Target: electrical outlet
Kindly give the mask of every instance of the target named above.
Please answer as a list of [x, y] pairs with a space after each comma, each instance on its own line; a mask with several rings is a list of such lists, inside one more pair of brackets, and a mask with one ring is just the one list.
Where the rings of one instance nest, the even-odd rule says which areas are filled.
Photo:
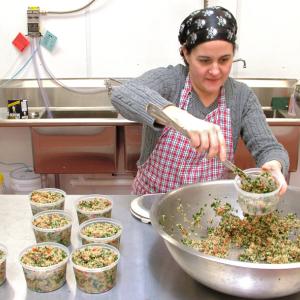
[[32, 6], [27, 8], [27, 22], [28, 32], [28, 36], [34, 37], [38, 37], [42, 35], [41, 34], [39, 30], [39, 24], [40, 8], [36, 6]]

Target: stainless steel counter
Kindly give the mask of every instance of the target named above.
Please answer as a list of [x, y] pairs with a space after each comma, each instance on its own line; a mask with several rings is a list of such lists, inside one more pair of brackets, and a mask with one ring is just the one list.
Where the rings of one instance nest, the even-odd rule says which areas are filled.
[[[70, 119], [72, 118], [64, 119], [11, 119], [0, 119], [0, 127], [39, 127], [68, 126], [90, 126], [107, 125], [111, 126], [124, 125], [131, 125], [138, 124], [137, 122], [126, 119], [119, 115], [118, 118], [78, 118]], [[277, 118], [267, 118], [267, 124], [275, 126], [300, 126], [300, 118], [279, 119]]]
[[[21, 195], [0, 195], [0, 242], [6, 245], [9, 252], [7, 260], [7, 280], [0, 288], [0, 299], [7, 300], [15, 299], [20, 300], [26, 299], [34, 300], [41, 299], [45, 300], [50, 299], [61, 300], [81, 299], [142, 300], [194, 300], [198, 299], [221, 300], [243, 299], [219, 293], [202, 285], [181, 270], [171, 257], [163, 241], [153, 229], [151, 225], [145, 224], [132, 217], [129, 211], [130, 202], [135, 196], [109, 196], [114, 202], [112, 217], [121, 221], [124, 227], [124, 231], [121, 238], [121, 259], [118, 267], [117, 284], [113, 289], [103, 294], [88, 295], [82, 292], [76, 288], [75, 276], [69, 263], [67, 270], [67, 281], [65, 285], [56, 291], [48, 293], [36, 293], [27, 289], [25, 280], [21, 266], [18, 261], [18, 257], [21, 250], [35, 242], [34, 236], [31, 226], [31, 212], [27, 196]], [[70, 210], [74, 218], [70, 250], [80, 245], [80, 241], [78, 237], [78, 223], [73, 203], [80, 196], [70, 195], [67, 196], [65, 209]], [[279, 299], [290, 300], [300, 299], [300, 293]]]
[[[53, 119], [38, 119], [40, 118], [34, 119], [0, 119], [0, 127], [40, 127], [67, 126], [96, 126], [101, 125], [108, 126], [113, 125], [111, 126], [123, 125], [138, 124], [137, 123], [124, 118], [119, 114], [117, 118], [77, 118]], [[299, 122], [300, 125], [300, 119]]]
[[[46, 112], [45, 107], [33, 107], [29, 108], [29, 117], [33, 114], [37, 114], [38, 118], [20, 119], [12, 119], [0, 118], [0, 127], [46, 127], [69, 126], [119, 126], [137, 124], [137, 122], [128, 120], [118, 113], [113, 106], [102, 106], [86, 107], [80, 106], [82, 107], [50, 107], [49, 110], [52, 114], [52, 117], [46, 116]], [[282, 110], [278, 110], [278, 116], [272, 111], [272, 107], [268, 106], [262, 106], [266, 116], [268, 124], [272, 126], [300, 126], [300, 112], [295, 116], [288, 115], [287, 111]]]

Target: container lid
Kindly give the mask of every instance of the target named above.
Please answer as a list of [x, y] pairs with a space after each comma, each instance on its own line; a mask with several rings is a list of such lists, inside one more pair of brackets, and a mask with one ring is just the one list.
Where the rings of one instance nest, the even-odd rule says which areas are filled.
[[32, 168], [28, 167], [23, 167], [18, 169], [17, 169], [10, 172], [10, 177], [14, 179], [21, 180], [31, 180], [40, 178], [40, 175], [35, 173], [34, 172]]
[[158, 193], [156, 194], [148, 194], [142, 195], [136, 198], [131, 201], [131, 208], [130, 210], [133, 216], [134, 216], [140, 220], [144, 223], [151, 223], [150, 216], [150, 211], [152, 204], [160, 198], [165, 193]]

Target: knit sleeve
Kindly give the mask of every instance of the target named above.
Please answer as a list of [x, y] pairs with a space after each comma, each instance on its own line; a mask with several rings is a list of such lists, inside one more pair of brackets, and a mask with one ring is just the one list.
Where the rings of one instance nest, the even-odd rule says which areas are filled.
[[265, 163], [272, 160], [277, 160], [282, 164], [283, 174], [287, 175], [289, 167], [289, 159], [287, 151], [284, 148], [276, 139], [267, 123], [262, 109], [258, 99], [254, 93], [250, 88], [244, 89], [244, 95], [240, 97], [246, 99], [242, 112], [241, 121], [241, 135], [247, 147], [255, 159], [258, 166], [261, 166]]
[[155, 129], [160, 127], [151, 116], [148, 115], [146, 111], [146, 107], [148, 103], [152, 103], [162, 108], [172, 104], [176, 98], [174, 95], [177, 94], [180, 88], [178, 85], [180, 74], [178, 68], [171, 66], [164, 68], [158, 68], [147, 72], [137, 78], [128, 81], [122, 85], [113, 89], [112, 96], [112, 104], [122, 116], [128, 119], [142, 123]]

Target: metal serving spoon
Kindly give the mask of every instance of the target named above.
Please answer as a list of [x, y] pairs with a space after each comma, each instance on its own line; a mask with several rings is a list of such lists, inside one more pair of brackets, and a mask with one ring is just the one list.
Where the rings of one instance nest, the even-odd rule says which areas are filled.
[[[185, 137], [189, 138], [189, 136], [187, 130], [185, 129], [179, 124], [173, 120], [168, 117], [160, 108], [155, 105], [151, 103], [149, 103], [146, 108], [146, 111], [153, 117], [158, 121], [161, 122], [167, 126], [173, 128], [182, 133]], [[248, 181], [252, 179], [248, 176], [248, 175], [235, 165], [233, 163], [226, 159], [223, 163], [225, 167], [229, 169], [235, 174], [239, 176], [243, 179]]]

